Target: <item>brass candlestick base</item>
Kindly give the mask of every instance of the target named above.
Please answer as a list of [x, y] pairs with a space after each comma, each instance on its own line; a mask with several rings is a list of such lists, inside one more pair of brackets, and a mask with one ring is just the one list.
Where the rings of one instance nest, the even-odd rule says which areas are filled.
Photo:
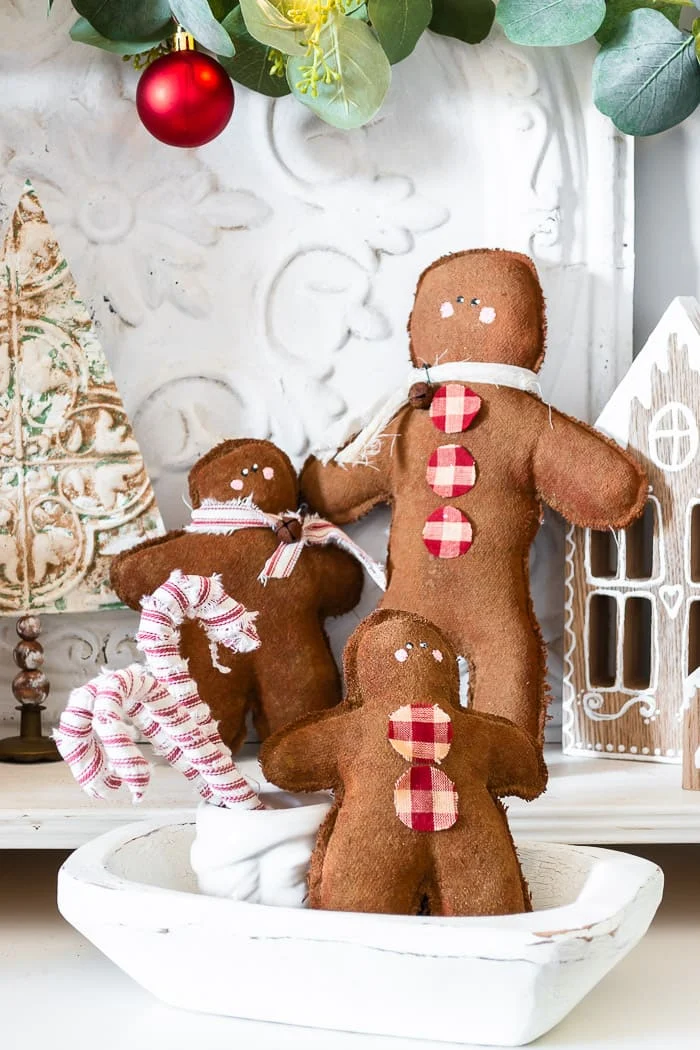
[[19, 736], [0, 740], [0, 761], [23, 763], [59, 761], [61, 757], [52, 739], [42, 736], [41, 713], [44, 709], [44, 702], [49, 693], [50, 685], [42, 668], [44, 661], [44, 651], [38, 639], [41, 632], [41, 623], [38, 615], [27, 615], [18, 619], [16, 629], [20, 639], [14, 650], [14, 661], [21, 670], [15, 677], [12, 684], [13, 694], [19, 705], [17, 709], [21, 712]]

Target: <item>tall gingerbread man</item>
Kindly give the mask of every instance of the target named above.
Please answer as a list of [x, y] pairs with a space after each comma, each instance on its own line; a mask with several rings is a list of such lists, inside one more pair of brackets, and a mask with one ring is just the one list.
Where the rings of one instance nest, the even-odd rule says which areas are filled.
[[499, 796], [516, 795], [529, 799], [541, 773], [541, 759], [528, 744], [526, 733], [506, 720], [460, 708], [456, 653], [436, 627], [421, 617], [385, 608], [364, 619], [352, 636], [344, 653], [347, 699], [329, 712], [310, 715], [275, 734], [263, 746], [260, 759], [267, 778], [292, 792], [334, 788], [336, 803], [320, 830], [310, 867], [309, 905], [334, 910], [407, 914], [427, 909], [433, 915], [509, 914], [529, 910], [531, 904]]
[[525, 255], [503, 251], [473, 250], [441, 258], [421, 275], [408, 328], [413, 368], [403, 388], [382, 408], [366, 428], [328, 464], [309, 459], [302, 473], [302, 495], [314, 509], [340, 524], [356, 520], [380, 502], [391, 503], [392, 514], [384, 607], [413, 611], [435, 622], [469, 663], [472, 709], [503, 716], [525, 729], [541, 748], [546, 710], [546, 653], [530, 594], [529, 551], [541, 521], [542, 503], [552, 507], [571, 523], [595, 529], [624, 528], [642, 513], [647, 494], [646, 476], [636, 461], [606, 437], [541, 401], [536, 374], [543, 363], [546, 325], [543, 295], [533, 262]]

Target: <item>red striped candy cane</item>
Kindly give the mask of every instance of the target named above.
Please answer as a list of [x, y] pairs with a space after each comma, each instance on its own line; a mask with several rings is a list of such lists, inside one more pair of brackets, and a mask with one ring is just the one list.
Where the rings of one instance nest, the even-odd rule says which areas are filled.
[[72, 691], [68, 704], [60, 719], [59, 727], [54, 733], [54, 739], [61, 755], [68, 765], [75, 779], [87, 794], [94, 798], [105, 798], [108, 791], [119, 790], [122, 781], [110, 771], [108, 760], [103, 748], [93, 729], [93, 710], [98, 688], [96, 679]]
[[255, 808], [263, 806], [250, 784], [237, 770], [229, 748], [222, 741], [208, 706], [202, 701], [180, 650], [181, 626], [186, 619], [198, 620], [209, 639], [213, 664], [226, 674], [231, 670], [218, 663], [217, 652], [219, 644], [234, 652], [249, 651], [258, 647], [259, 641], [254, 625], [255, 615], [226, 595], [219, 576], [205, 577], [187, 576], [176, 570], [164, 584], [142, 602], [143, 610], [136, 643], [144, 653], [148, 667], [165, 692], [149, 700], [148, 711], [211, 789], [213, 802], [221, 806]]
[[132, 737], [130, 723], [138, 727], [143, 736], [153, 744], [155, 752], [162, 755], [192, 783], [206, 800], [211, 799], [211, 792], [199, 775], [149, 713], [148, 701], [165, 692], [148, 670], [138, 663], [119, 671], [106, 671], [82, 687], [73, 691], [54, 736], [60, 753], [69, 766], [78, 784], [92, 797], [104, 799], [106, 791], [117, 790], [125, 783], [136, 803], [140, 800], [150, 780], [150, 764], [143, 758]]

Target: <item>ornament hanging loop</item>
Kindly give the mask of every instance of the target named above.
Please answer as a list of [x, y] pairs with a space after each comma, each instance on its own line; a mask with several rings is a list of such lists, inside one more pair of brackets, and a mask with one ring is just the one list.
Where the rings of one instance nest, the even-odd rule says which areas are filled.
[[176, 52], [189, 51], [196, 51], [195, 39], [189, 32], [180, 25], [178, 25], [176, 32], [172, 40], [171, 50]]

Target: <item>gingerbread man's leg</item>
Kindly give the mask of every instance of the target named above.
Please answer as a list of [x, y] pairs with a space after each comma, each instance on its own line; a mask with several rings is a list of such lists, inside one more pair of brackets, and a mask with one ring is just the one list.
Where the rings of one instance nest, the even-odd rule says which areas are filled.
[[513, 914], [531, 910], [529, 894], [521, 873], [512, 839], [502, 806], [495, 800], [487, 807], [480, 797], [478, 801], [479, 822], [470, 822], [468, 815], [470, 807], [469, 799], [460, 797], [460, 810], [466, 814], [451, 829], [431, 834], [434, 886], [440, 889], [428, 893], [432, 915], [468, 915]]
[[377, 813], [387, 808], [369, 796], [361, 805], [344, 801], [330, 830], [321, 869], [316, 871], [309, 900], [310, 906], [330, 910], [393, 914], [417, 914], [427, 888], [421, 881], [421, 872], [428, 874], [430, 860], [426, 836], [410, 830], [400, 823], [391, 809], [378, 834], [373, 834], [371, 829], [377, 825]]
[[[541, 746], [543, 741], [547, 699], [546, 674], [546, 652], [539, 628], [533, 616], [524, 616], [516, 611], [509, 614], [507, 610], [495, 612], [489, 633], [472, 634], [463, 640], [463, 654], [467, 657], [470, 667], [470, 707], [475, 711], [498, 714], [522, 728]], [[455, 639], [458, 649], [461, 640]]]
[[260, 632], [262, 643], [261, 648], [253, 654], [257, 700], [254, 709], [255, 726], [263, 739], [306, 714], [334, 707], [341, 700], [341, 687], [340, 676], [322, 628], [317, 620], [295, 624], [294, 620], [286, 621], [282, 617], [272, 630], [268, 623]]
[[246, 730], [246, 710], [252, 700], [254, 683], [253, 670], [253, 653], [231, 654], [220, 648], [218, 655], [223, 665], [231, 667], [230, 674], [223, 673], [212, 665], [208, 639], [200, 626], [192, 622], [186, 622], [181, 629], [181, 652], [189, 660], [191, 669], [197, 667], [196, 682], [200, 696], [209, 705], [214, 719], [218, 721], [218, 727], [222, 740], [235, 752], [244, 741]]

